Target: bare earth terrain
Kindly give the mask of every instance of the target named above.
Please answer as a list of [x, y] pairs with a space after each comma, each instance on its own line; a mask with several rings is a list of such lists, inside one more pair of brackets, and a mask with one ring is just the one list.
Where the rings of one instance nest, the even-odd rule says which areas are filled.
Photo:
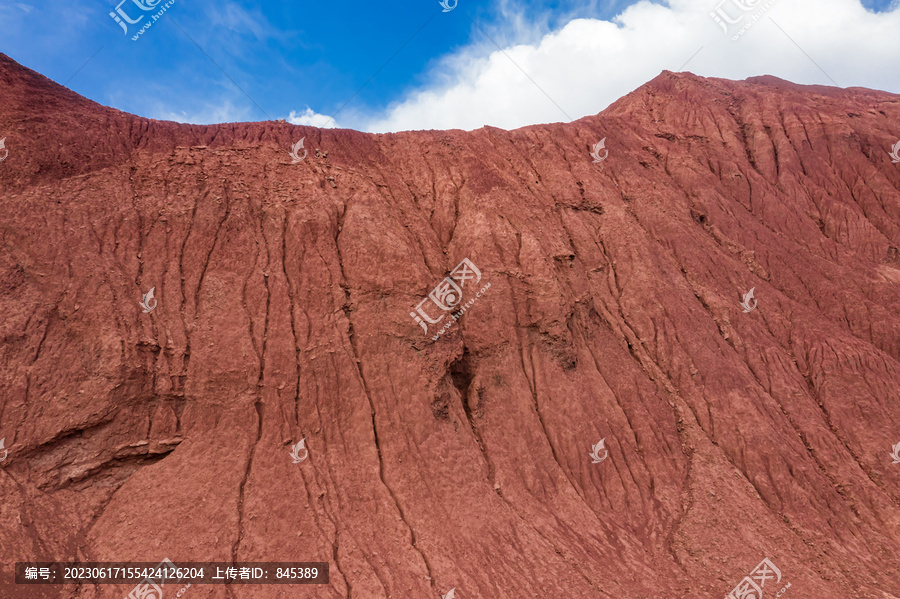
[[[14, 586], [11, 567], [18, 561], [322, 561], [330, 564], [330, 584], [314, 586], [192, 586], [185, 598], [435, 598], [455, 589], [455, 599], [725, 597], [767, 557], [781, 573], [765, 583], [764, 599], [898, 599], [900, 595], [900, 466], [889, 455], [900, 437], [900, 167], [888, 153], [900, 137], [900, 96], [868, 90], [801, 86], [767, 77], [738, 82], [665, 72], [598, 115], [567, 124], [377, 135], [269, 122], [195, 126], [144, 119], [93, 103], [0, 55], [0, 134], [8, 154], [0, 165], [0, 430], [8, 456], [0, 464], [0, 597], [123, 598], [133, 585]], [[446, 323], [461, 292], [465, 313], [434, 341]], [[296, 162], [288, 151], [303, 137], [304, 146]]]

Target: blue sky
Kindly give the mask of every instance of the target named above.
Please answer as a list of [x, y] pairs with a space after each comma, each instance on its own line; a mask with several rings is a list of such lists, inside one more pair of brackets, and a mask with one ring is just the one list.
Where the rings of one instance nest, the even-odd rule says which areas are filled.
[[[332, 115], [381, 68], [385, 66], [346, 107], [360, 111], [379, 110], [424, 79], [433, 60], [471, 42], [477, 34], [467, 16], [490, 28], [502, 17], [490, 0], [463, 0], [465, 8], [444, 13], [437, 0], [377, 2], [346, 1], [314, 2], [303, 0], [254, 2], [244, 1], [176, 0], [160, 21], [133, 42], [108, 15], [119, 0], [63, 1], [3, 1], [0, 49], [15, 60], [96, 101], [145, 116], [182, 112], [189, 115], [235, 114], [245, 120], [276, 119], [309, 107], [319, 113]], [[565, 12], [589, 16], [603, 15], [604, 11], [579, 2], [522, 3], [525, 18], [534, 22]], [[128, 1], [122, 8], [134, 19], [141, 13]], [[260, 107], [241, 93], [222, 71], [232, 78]], [[613, 14], [614, 6], [609, 6], [604, 13]], [[87, 65], [81, 66], [99, 49]]]
[[[511, 126], [576, 118], [595, 112], [665, 69], [675, 70], [692, 55], [694, 46], [703, 47], [685, 68], [699, 74], [735, 78], [770, 73], [801, 82], [866, 86], [897, 91], [894, 79], [883, 75], [882, 61], [891, 59], [896, 66], [897, 8], [888, 0], [823, 0], [838, 4], [861, 25], [835, 42], [854, 49], [854, 57], [833, 56], [827, 47], [818, 51], [816, 35], [829, 36], [815, 17], [791, 7], [810, 0], [777, 0], [768, 15], [778, 15], [780, 31], [766, 21], [767, 32], [747, 31], [746, 41], [728, 42], [707, 15], [721, 0], [691, 0], [697, 11], [681, 0], [657, 3], [609, 0], [542, 2], [534, 0], [461, 0], [454, 10], [445, 13], [437, 0], [399, 2], [178, 0], [135, 42], [130, 38], [150, 17], [130, 26], [128, 36], [109, 15], [120, 0], [0, 0], [0, 52], [97, 102], [146, 117], [193, 122], [253, 121], [294, 117], [292, 122], [317, 123], [336, 112], [339, 125], [368, 130], [444, 127]], [[654, 51], [654, 22], [667, 19], [681, 23], [685, 30]], [[126, 0], [121, 9], [133, 18], [158, 11], [167, 0]], [[567, 58], [585, 63], [584, 74], [557, 81], [555, 75], [572, 67]], [[779, 47], [765, 62], [753, 48], [773, 42]], [[160, 3], [152, 12], [142, 12], [133, 2]], [[508, 78], [509, 97], [491, 82]], [[874, 38], [871, 49], [858, 47], [859, 38]], [[605, 72], [611, 60], [628, 72]], [[863, 62], [874, 71], [868, 78], [859, 74]], [[594, 65], [579, 52], [590, 45]], [[303, 120], [307, 109], [321, 117]], [[795, 64], [783, 66], [785, 52]], [[894, 30], [879, 39], [881, 27]], [[723, 64], [722, 52], [735, 54]]]

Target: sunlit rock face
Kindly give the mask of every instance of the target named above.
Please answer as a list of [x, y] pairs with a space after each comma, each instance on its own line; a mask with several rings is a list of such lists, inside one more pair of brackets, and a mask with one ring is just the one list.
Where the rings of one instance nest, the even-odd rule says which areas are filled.
[[[192, 586], [187, 597], [439, 598], [455, 588], [455, 599], [725, 597], [749, 579], [769, 596], [845, 598], [900, 598], [900, 465], [890, 455], [900, 436], [900, 170], [889, 154], [900, 137], [900, 97], [882, 92], [799, 86], [768, 77], [736, 82], [666, 72], [593, 118], [516, 130], [436, 131], [374, 135], [269, 122], [195, 126], [143, 119], [92, 103], [0, 55], [0, 133], [9, 155], [0, 163], [0, 430], [8, 455], [0, 464], [0, 561], [327, 561], [330, 583], [316, 586]], [[14, 587], [4, 566], [2, 597], [123, 597], [133, 585]]]

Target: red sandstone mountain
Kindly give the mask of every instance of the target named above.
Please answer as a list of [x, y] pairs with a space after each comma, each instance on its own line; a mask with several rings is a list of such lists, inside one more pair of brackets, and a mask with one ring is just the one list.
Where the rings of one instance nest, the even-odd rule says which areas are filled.
[[[455, 587], [456, 599], [724, 597], [766, 557], [782, 572], [762, 596], [791, 598], [900, 598], [900, 467], [888, 455], [900, 437], [900, 168], [887, 153], [900, 136], [900, 96], [875, 91], [802, 86], [767, 77], [735, 82], [666, 72], [593, 118], [516, 130], [438, 131], [375, 135], [270, 122], [195, 126], [143, 119], [95, 104], [0, 55], [0, 134], [9, 152], [0, 167], [0, 432], [10, 454], [0, 465], [0, 556], [3, 597], [123, 597], [132, 586], [11, 586], [11, 565], [18, 561], [326, 561], [331, 583], [319, 586], [192, 586], [188, 597], [438, 598]], [[409, 313], [466, 257], [482, 274], [462, 287], [463, 305], [491, 285], [436, 342], [431, 339], [450, 318], [429, 298], [422, 309], [439, 322], [425, 333]], [[308, 157], [294, 164], [288, 150], [304, 136]], [[304, 437], [309, 458], [294, 464], [289, 451]], [[609, 157], [595, 164], [589, 150], [603, 137]], [[158, 305], [147, 314], [139, 303], [152, 286]], [[607, 457], [596, 464], [588, 452], [603, 438]], [[739, 302], [752, 287], [757, 308], [745, 313]]]

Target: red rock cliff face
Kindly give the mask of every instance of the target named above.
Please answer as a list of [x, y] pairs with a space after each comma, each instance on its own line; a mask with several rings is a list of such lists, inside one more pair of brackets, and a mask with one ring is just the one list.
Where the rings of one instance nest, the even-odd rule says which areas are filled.
[[[900, 467], [888, 455], [900, 439], [900, 168], [887, 153], [900, 134], [900, 97], [880, 92], [797, 86], [770, 77], [734, 82], [666, 72], [595, 117], [516, 130], [440, 131], [378, 135], [260, 123], [193, 126], [143, 119], [91, 103], [0, 55], [0, 133], [10, 154], [0, 165], [0, 433], [10, 454], [0, 465], [0, 551], [5, 597], [122, 597], [131, 586], [14, 587], [8, 584], [12, 562], [30, 560], [159, 561], [327, 561], [331, 583], [319, 586], [193, 586], [189, 597], [439, 598], [455, 587], [457, 599], [538, 597], [603, 598], [723, 597], [767, 557], [783, 574], [766, 585], [763, 597], [812, 598], [900, 598]], [[436, 342], [431, 340], [450, 318], [428, 299], [422, 311], [441, 322], [424, 331], [409, 313], [466, 257], [482, 274], [462, 288], [462, 304], [476, 300]], [[287, 150], [303, 136], [309, 155], [295, 164]], [[304, 437], [309, 458], [294, 464], [289, 449]], [[609, 157], [596, 164], [588, 151], [603, 137]], [[157, 307], [145, 314], [138, 302], [153, 286]], [[745, 313], [739, 302], [752, 287], [757, 308]]]

